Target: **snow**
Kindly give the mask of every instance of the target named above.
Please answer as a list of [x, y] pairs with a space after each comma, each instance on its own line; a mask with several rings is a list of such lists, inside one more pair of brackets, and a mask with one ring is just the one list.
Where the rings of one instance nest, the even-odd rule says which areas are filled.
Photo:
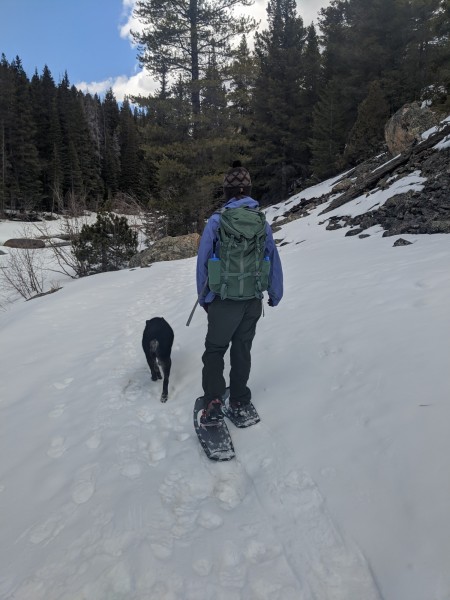
[[448, 135], [445, 137], [439, 142], [434, 146], [434, 149], [441, 150], [448, 148], [450, 148], [450, 135]]
[[422, 140], [426, 140], [427, 139], [432, 135], [438, 132], [440, 128], [444, 127], [447, 123], [450, 123], [450, 115], [440, 121], [442, 122], [438, 125], [433, 127], [427, 130], [421, 134]]
[[409, 191], [421, 191], [424, 187], [422, 184], [426, 182], [426, 178], [421, 177], [420, 171], [415, 171], [410, 174], [393, 181], [389, 187], [385, 189], [381, 189], [377, 188], [370, 193], [361, 195], [338, 208], [327, 213], [327, 217], [343, 215], [353, 216], [358, 216], [377, 209], [381, 207], [388, 200], [396, 195], [405, 193]]
[[[283, 226], [277, 234], [287, 244], [280, 247], [286, 282], [285, 296], [277, 308], [266, 307], [253, 345], [250, 387], [262, 422], [244, 431], [230, 427], [238, 458], [225, 464], [208, 461], [197, 441], [192, 422], [193, 401], [201, 392], [201, 358], [206, 330], [205, 312], [198, 309], [189, 328], [185, 325], [195, 298], [195, 259], [154, 264], [151, 268], [107, 273], [65, 283], [62, 291], [27, 302], [16, 302], [0, 315], [0, 530], [0, 596], [1, 600], [447, 600], [450, 596], [449, 457], [450, 381], [448, 375], [450, 327], [449, 237], [444, 235], [408, 236], [413, 245], [393, 248], [396, 237], [383, 238], [381, 228], [371, 228], [369, 238], [344, 237], [346, 229], [326, 232], [322, 204], [308, 216]], [[140, 344], [146, 318], [163, 315], [174, 328], [173, 366], [167, 404], [159, 403], [160, 383], [153, 383]], [[390, 191], [420, 184], [418, 173], [393, 183]], [[333, 187], [333, 179], [304, 194], [319, 194]], [[366, 204], [384, 201], [380, 190]], [[282, 214], [293, 202], [267, 212]], [[355, 215], [364, 199], [350, 207]]]

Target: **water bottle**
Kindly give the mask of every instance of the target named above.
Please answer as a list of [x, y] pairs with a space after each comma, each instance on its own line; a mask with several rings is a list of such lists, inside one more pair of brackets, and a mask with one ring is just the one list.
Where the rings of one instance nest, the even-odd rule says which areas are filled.
[[269, 256], [265, 256], [262, 263], [261, 274], [261, 282], [262, 290], [267, 290], [269, 282], [270, 267], [271, 265]]
[[214, 254], [208, 261], [208, 276], [209, 288], [213, 291], [218, 291], [214, 289], [213, 290], [213, 286], [220, 286], [221, 272], [221, 263], [220, 259]]

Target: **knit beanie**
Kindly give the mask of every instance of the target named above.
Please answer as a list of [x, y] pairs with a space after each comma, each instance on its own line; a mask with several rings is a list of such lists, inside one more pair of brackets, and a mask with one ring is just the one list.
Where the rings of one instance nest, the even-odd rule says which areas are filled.
[[250, 175], [247, 169], [242, 166], [240, 161], [234, 161], [231, 168], [225, 175], [223, 185], [225, 196], [229, 199], [242, 195], [250, 195], [252, 185]]

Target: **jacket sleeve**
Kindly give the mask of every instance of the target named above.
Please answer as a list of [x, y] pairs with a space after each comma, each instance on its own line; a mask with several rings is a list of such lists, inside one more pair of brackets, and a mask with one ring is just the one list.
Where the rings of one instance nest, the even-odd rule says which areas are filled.
[[210, 296], [208, 299], [209, 303], [214, 296], [210, 291], [207, 285], [208, 273], [208, 260], [212, 257], [214, 242], [217, 236], [217, 228], [218, 226], [217, 219], [214, 214], [208, 221], [206, 225], [200, 240], [197, 258], [196, 274], [197, 292], [200, 306], [204, 306], [206, 296]]
[[283, 274], [281, 262], [277, 248], [274, 241], [272, 231], [270, 225], [266, 222], [266, 238], [265, 255], [269, 256], [271, 265], [269, 277], [269, 284], [268, 291], [269, 297], [272, 301], [274, 307], [281, 301], [283, 295]]

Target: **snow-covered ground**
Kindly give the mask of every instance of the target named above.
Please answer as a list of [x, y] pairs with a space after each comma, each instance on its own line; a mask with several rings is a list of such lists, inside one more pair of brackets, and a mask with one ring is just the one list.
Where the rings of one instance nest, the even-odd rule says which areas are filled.
[[[244, 431], [230, 427], [238, 458], [227, 463], [208, 462], [196, 438], [192, 422], [193, 401], [201, 392], [201, 359], [207, 316], [199, 308], [189, 328], [185, 325], [195, 298], [195, 259], [156, 264], [147, 269], [121, 271], [68, 282], [57, 293], [28, 302], [17, 302], [0, 316], [0, 599], [5, 600], [444, 600], [450, 599], [450, 480], [449, 473], [450, 237], [443, 235], [406, 237], [414, 244], [393, 248], [396, 237], [383, 238], [380, 227], [371, 229], [369, 238], [344, 237], [346, 229], [326, 232], [322, 205], [305, 218], [292, 222], [277, 232], [285, 275], [285, 297], [276, 309], [267, 307], [254, 340], [251, 388], [262, 422]], [[160, 383], [153, 383], [140, 344], [146, 318], [164, 315], [174, 329], [173, 367], [167, 404], [159, 403]], [[268, 211], [269, 219], [284, 212], [286, 203]], [[329, 182], [320, 186], [322, 195], [333, 183]]]

